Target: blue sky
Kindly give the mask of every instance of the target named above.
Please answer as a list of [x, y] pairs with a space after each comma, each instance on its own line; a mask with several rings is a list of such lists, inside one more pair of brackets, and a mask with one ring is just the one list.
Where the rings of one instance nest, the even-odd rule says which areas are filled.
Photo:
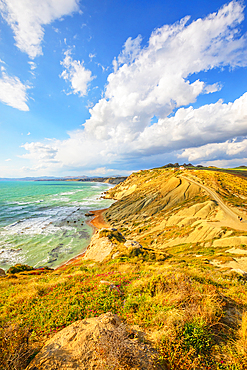
[[98, 175], [128, 174], [136, 170], [164, 165], [169, 162], [187, 163], [233, 167], [247, 164], [247, 14], [245, 1], [159, 0], [42, 0], [0, 0], [0, 177]]

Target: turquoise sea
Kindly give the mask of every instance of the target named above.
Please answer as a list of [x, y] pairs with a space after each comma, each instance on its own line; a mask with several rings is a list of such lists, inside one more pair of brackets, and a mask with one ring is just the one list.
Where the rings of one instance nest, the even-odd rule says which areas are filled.
[[0, 184], [0, 268], [6, 270], [17, 263], [27, 264], [36, 267], [48, 266], [54, 268], [82, 252], [88, 245], [93, 232], [92, 228], [85, 223], [86, 218], [85, 214], [89, 211], [109, 207], [112, 201], [101, 198], [102, 193], [109, 189], [110, 185], [102, 183], [59, 181], [2, 181]]

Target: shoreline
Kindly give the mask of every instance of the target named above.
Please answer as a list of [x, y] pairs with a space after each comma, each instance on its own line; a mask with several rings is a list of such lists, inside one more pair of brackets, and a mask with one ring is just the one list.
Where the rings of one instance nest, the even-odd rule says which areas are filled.
[[[106, 223], [103, 216], [103, 212], [107, 210], [108, 208], [98, 210], [90, 211], [88, 212], [94, 216], [91, 220], [86, 220], [85, 223], [93, 228], [93, 232], [92, 237], [98, 229], [111, 227], [110, 226], [110, 225]], [[83, 252], [63, 263], [59, 266], [54, 269], [54, 271], [59, 270], [65, 269], [67, 266], [71, 265], [75, 265], [80, 262], [82, 257], [86, 254], [87, 247]], [[90, 241], [88, 245], [90, 244], [91, 240], [90, 238]]]
[[93, 211], [89, 211], [90, 215], [91, 213], [93, 217], [94, 215], [93, 219], [89, 220], [86, 221], [86, 224], [94, 228], [92, 229], [95, 229], [94, 232], [99, 229], [102, 228], [106, 228], [110, 227], [110, 225], [106, 223], [106, 222], [103, 216], [103, 212], [107, 210], [109, 208], [106, 208], [102, 209]]

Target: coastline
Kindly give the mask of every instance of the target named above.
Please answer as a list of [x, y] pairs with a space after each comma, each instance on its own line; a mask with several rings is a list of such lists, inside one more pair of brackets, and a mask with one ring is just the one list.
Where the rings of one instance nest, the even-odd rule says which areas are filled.
[[[88, 212], [94, 216], [91, 220], [87, 220], [85, 223], [93, 228], [93, 236], [98, 229], [102, 228], [106, 228], [110, 227], [110, 225], [106, 223], [103, 216], [103, 212], [107, 210], [107, 208], [91, 211]], [[54, 269], [57, 270], [61, 270], [70, 265], [74, 265], [78, 264], [81, 260], [81, 259], [85, 254], [87, 247], [83, 252], [74, 257], [73, 257], [59, 266]], [[91, 240], [91, 238], [89, 243], [90, 245]]]
[[93, 211], [89, 211], [90, 215], [91, 213], [93, 217], [94, 215], [93, 219], [89, 220], [86, 221], [86, 224], [94, 228], [95, 229], [94, 232], [99, 229], [102, 228], [106, 228], [110, 227], [110, 225], [106, 223], [106, 222], [103, 216], [103, 212], [107, 210], [109, 208], [106, 208], [102, 209]]

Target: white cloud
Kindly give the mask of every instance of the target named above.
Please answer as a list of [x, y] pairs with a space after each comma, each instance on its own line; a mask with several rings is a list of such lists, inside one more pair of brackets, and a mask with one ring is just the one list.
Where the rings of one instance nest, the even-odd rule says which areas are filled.
[[210, 161], [203, 161], [199, 162], [204, 166], [206, 167], [210, 166], [213, 166], [221, 168], [233, 168], [239, 166], [246, 165], [247, 161], [247, 157], [243, 157], [240, 159], [233, 158], [235, 159], [222, 159]]
[[93, 170], [88, 171], [90, 175], [94, 176], [101, 175], [106, 175], [108, 173], [112, 173], [116, 171], [112, 169], [108, 169], [105, 167], [100, 167], [98, 168], [97, 168]]
[[246, 155], [247, 151], [247, 138], [240, 139], [235, 138], [232, 140], [228, 140], [221, 143], [217, 143], [207, 144], [200, 147], [190, 148], [185, 149], [182, 153], [177, 156], [180, 158], [186, 158], [190, 161], [202, 161], [214, 160], [218, 158], [224, 158], [228, 160], [236, 158], [242, 158]]
[[122, 51], [118, 57], [118, 65], [124, 64], [127, 63], [132, 63], [139, 54], [141, 50], [141, 43], [142, 39], [141, 35], [139, 35], [134, 39], [133, 40], [130, 36], [125, 43]]
[[[148, 46], [140, 50], [140, 37], [135, 43], [132, 39], [126, 52], [122, 52], [119, 58], [115, 60], [115, 72], [109, 75], [105, 95], [90, 111], [91, 117], [85, 124], [85, 130], [97, 139], [106, 140], [111, 140], [127, 143], [134, 140], [143, 133], [150, 123], [151, 119], [154, 115], [164, 119], [176, 108], [193, 103], [200, 94], [216, 91], [220, 89], [220, 84], [209, 85], [198, 79], [190, 84], [189, 76], [196, 73], [218, 67], [230, 66], [231, 68], [247, 65], [247, 45], [246, 36], [240, 37], [236, 31], [236, 27], [243, 18], [243, 8], [240, 3], [233, 2], [223, 7], [218, 13], [212, 14], [204, 19], [199, 19], [187, 25], [188, 17], [171, 26], [166, 25], [154, 31], [150, 37]], [[130, 60], [124, 64], [119, 66], [119, 61], [123, 60], [123, 55], [130, 55]]]
[[24, 111], [29, 111], [29, 108], [27, 104], [28, 99], [27, 92], [27, 90], [31, 87], [23, 84], [18, 77], [14, 77], [8, 76], [2, 69], [2, 76], [0, 79], [0, 101], [14, 108]]
[[4, 160], [7, 162], [11, 161], [10, 157], [9, 159]]
[[159, 119], [158, 122], [144, 129], [135, 141], [133, 151], [139, 152], [143, 151], [147, 155], [154, 154], [191, 147], [195, 147], [209, 143], [213, 143], [226, 140], [238, 136], [243, 136], [247, 135], [247, 93], [232, 103], [224, 104], [221, 100], [214, 104], [205, 105], [197, 109], [190, 108], [180, 108], [173, 117], [167, 117], [163, 119]]
[[105, 176], [107, 175], [112, 176], [113, 174], [115, 175], [121, 173], [121, 175], [130, 175], [130, 174], [132, 171], [121, 170], [111, 169], [104, 167], [100, 167], [93, 170], [89, 170], [88, 173], [89, 174], [92, 176]]
[[30, 152], [19, 157], [35, 160], [48, 161], [54, 161], [57, 151], [56, 147], [51, 147], [50, 145], [46, 145], [42, 143], [38, 142], [34, 143], [27, 143], [21, 146], [25, 149]]
[[30, 66], [30, 68], [32, 71], [36, 69], [37, 67], [36, 63], [32, 62], [34, 61], [30, 61], [28, 62]]
[[[59, 162], [61, 166], [94, 168], [131, 161], [148, 156], [157, 156], [170, 152], [229, 140], [237, 136], [247, 136], [247, 93], [236, 100], [227, 104], [220, 100], [216, 104], [205, 105], [197, 109], [192, 107], [184, 108], [194, 102], [200, 94], [214, 93], [222, 88], [218, 81], [210, 85], [200, 79], [190, 83], [189, 77], [201, 71], [206, 72], [214, 68], [231, 68], [247, 66], [247, 40], [246, 35], [241, 36], [237, 28], [243, 17], [243, 7], [241, 2], [233, 1], [214, 13], [203, 19], [199, 19], [189, 24], [189, 18], [187, 17], [172, 25], [166, 25], [154, 31], [151, 35], [148, 45], [141, 48], [141, 36], [133, 40], [129, 38], [118, 58], [114, 60], [115, 70], [109, 75], [104, 95], [90, 111], [91, 117], [84, 123], [84, 129], [70, 132], [68, 140], [60, 141], [56, 140], [46, 143], [47, 148], [56, 148], [55, 160]], [[68, 52], [63, 62], [66, 68], [63, 77], [71, 82], [74, 93], [86, 94], [86, 85], [91, 77], [91, 71], [85, 83], [84, 71], [81, 84], [76, 77], [76, 72], [84, 68], [80, 62], [73, 61]], [[31, 157], [37, 156], [35, 142]], [[158, 122], [153, 123], [152, 118], [158, 116]]]
[[29, 132], [27, 133], [28, 137], [31, 133]]
[[0, 11], [2, 15], [14, 32], [14, 37], [16, 42], [16, 46], [23, 52], [27, 53], [31, 59], [32, 59], [42, 54], [42, 49], [41, 45], [44, 35], [43, 25], [49, 24], [56, 19], [60, 19], [62, 16], [69, 15], [76, 11], [79, 11], [78, 0], [21, 0], [0, 0]]
[[77, 93], [82, 97], [86, 95], [89, 82], [94, 78], [92, 75], [91, 71], [86, 69], [83, 64], [83, 61], [77, 61], [72, 59], [70, 50], [65, 51], [65, 57], [61, 64], [65, 69], [60, 76], [61, 77], [66, 81], [70, 82], [73, 94], [77, 94]]

